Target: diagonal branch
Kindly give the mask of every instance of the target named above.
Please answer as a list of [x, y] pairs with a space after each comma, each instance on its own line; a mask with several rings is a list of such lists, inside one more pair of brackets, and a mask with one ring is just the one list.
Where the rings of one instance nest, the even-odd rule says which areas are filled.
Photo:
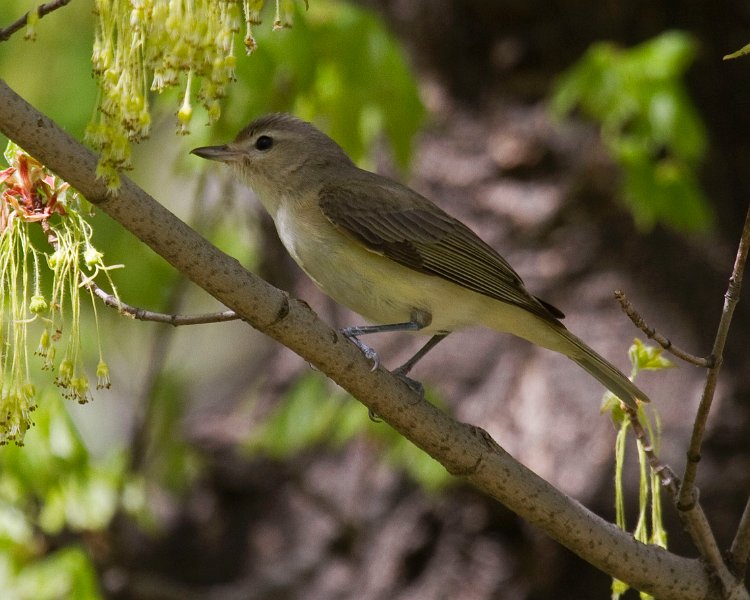
[[732, 570], [738, 578], [744, 579], [747, 568], [748, 561], [750, 558], [750, 499], [749, 499], [743, 512], [737, 532], [731, 546], [729, 560]]
[[243, 320], [283, 344], [322, 371], [415, 444], [440, 462], [449, 472], [462, 477], [524, 518], [601, 570], [663, 600], [719, 599], [719, 591], [712, 585], [699, 559], [682, 558], [657, 546], [644, 545], [568, 497], [514, 459], [479, 428], [456, 421], [419, 397], [402, 382], [383, 369], [371, 372], [371, 364], [358, 349], [321, 321], [305, 303], [294, 299], [242, 268], [239, 262], [218, 250], [125, 177], [118, 196], [107, 196], [105, 184], [95, 179], [96, 157], [45, 116], [34, 109], [0, 80], [0, 130], [79, 190], [85, 196], [207, 292], [240, 315]]
[[709, 369], [694, 424], [687, 455], [687, 462], [679, 494], [678, 507], [690, 508], [695, 501], [694, 488], [701, 448], [706, 426], [723, 360], [723, 354], [734, 310], [739, 299], [745, 265], [750, 247], [750, 206], [746, 216], [734, 265], [725, 296], [724, 305], [713, 347], [711, 357], [713, 364]]
[[[6, 41], [15, 33], [21, 29], [27, 24], [30, 15], [33, 11], [29, 11], [16, 21], [10, 25], [0, 30], [0, 42]], [[41, 5], [35, 9], [39, 19], [40, 18], [68, 4], [71, 0], [55, 0]]]

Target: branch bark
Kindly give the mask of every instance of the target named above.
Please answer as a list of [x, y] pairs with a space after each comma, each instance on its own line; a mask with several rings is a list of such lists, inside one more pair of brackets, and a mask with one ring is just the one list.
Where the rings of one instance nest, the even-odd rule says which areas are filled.
[[137, 320], [165, 323], [175, 327], [189, 325], [216, 323], [236, 320], [240, 318], [234, 311], [228, 310], [190, 315], [177, 314], [156, 312], [130, 305], [120, 300], [113, 295], [106, 292], [93, 282], [87, 282], [87, 287], [107, 306], [115, 309], [125, 315]]
[[712, 366], [708, 371], [696, 418], [694, 424], [687, 456], [687, 461], [679, 494], [679, 505], [687, 510], [695, 502], [695, 482], [702, 443], [723, 360], [723, 354], [734, 311], [739, 299], [744, 270], [750, 248], [750, 206], [744, 224], [732, 273], [730, 277], [720, 320], [712, 351]]
[[747, 569], [748, 558], [750, 557], [750, 498], [746, 505], [730, 550], [730, 564], [737, 577], [744, 579]]
[[663, 600], [720, 599], [721, 593], [712, 583], [699, 560], [681, 557], [656, 546], [646, 546], [568, 497], [514, 459], [479, 428], [455, 421], [418, 396], [383, 368], [370, 372], [371, 364], [357, 348], [320, 320], [304, 302], [294, 299], [243, 268], [237, 260], [219, 251], [125, 177], [118, 195], [108, 197], [104, 183], [95, 179], [96, 157], [44, 115], [34, 109], [0, 80], [0, 130], [79, 190], [87, 198], [218, 300], [235, 311], [243, 320], [288, 347], [326, 374], [416, 445], [440, 462], [450, 473], [462, 477], [503, 504], [601, 570]]
[[673, 344], [670, 339], [665, 337], [654, 328], [648, 325], [621, 290], [616, 290], [614, 293], [615, 299], [619, 302], [624, 313], [630, 318], [634, 325], [643, 331], [648, 338], [652, 339], [665, 349], [676, 357], [699, 367], [708, 368], [712, 367], [714, 363], [713, 357], [707, 358], [699, 357], [691, 354], [679, 347]]

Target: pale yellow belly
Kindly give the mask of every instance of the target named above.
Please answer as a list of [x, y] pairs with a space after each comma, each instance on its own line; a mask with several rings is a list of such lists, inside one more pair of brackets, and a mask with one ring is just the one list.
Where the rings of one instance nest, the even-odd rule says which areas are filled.
[[363, 316], [367, 321], [378, 324], [401, 323], [411, 321], [415, 310], [431, 314], [432, 321], [420, 333], [450, 332], [472, 326], [482, 326], [519, 336], [547, 348], [564, 352], [569, 344], [557, 333], [555, 327], [523, 309], [477, 293], [439, 277], [421, 273], [368, 250], [338, 231], [328, 222], [315, 224], [303, 223], [298, 219], [292, 224], [281, 215], [277, 215], [277, 227], [282, 242], [295, 260], [321, 290], [336, 301]]

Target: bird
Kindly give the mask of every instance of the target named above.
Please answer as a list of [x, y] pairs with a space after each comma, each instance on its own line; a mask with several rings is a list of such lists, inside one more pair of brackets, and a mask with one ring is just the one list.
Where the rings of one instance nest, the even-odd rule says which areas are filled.
[[193, 155], [228, 165], [239, 181], [251, 188], [274, 222], [279, 238], [292, 258], [325, 294], [362, 316], [370, 324], [342, 328], [342, 334], [356, 344], [373, 363], [373, 370], [380, 362], [376, 351], [360, 340], [360, 336], [378, 332], [409, 331], [433, 336], [412, 358], [392, 372], [422, 393], [421, 384], [407, 376], [416, 363], [451, 332], [477, 326], [515, 335], [541, 347], [561, 353], [576, 363], [633, 410], [650, 399], [629, 378], [565, 327], [561, 310], [531, 294], [509, 262], [461, 221], [409, 187], [387, 177], [359, 168], [335, 141], [312, 124], [286, 113], [272, 113], [253, 120], [229, 143], [192, 149]]

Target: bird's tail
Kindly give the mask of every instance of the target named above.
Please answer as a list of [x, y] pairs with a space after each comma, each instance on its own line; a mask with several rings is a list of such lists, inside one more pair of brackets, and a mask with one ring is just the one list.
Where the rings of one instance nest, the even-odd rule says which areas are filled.
[[572, 345], [571, 352], [564, 352], [574, 361], [626, 404], [637, 410], [637, 401], [646, 402], [650, 401], [647, 395], [643, 392], [619, 370], [573, 334], [565, 329], [561, 329], [557, 332]]

